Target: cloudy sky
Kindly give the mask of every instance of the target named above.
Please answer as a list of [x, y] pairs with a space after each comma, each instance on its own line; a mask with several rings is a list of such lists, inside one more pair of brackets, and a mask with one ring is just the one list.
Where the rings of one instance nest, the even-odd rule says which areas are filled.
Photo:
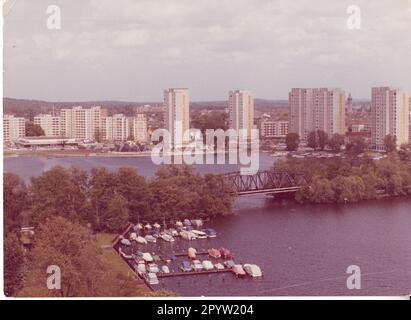
[[[58, 101], [104, 100], [161, 101], [163, 88], [188, 86], [192, 100], [226, 100], [228, 90], [235, 88], [251, 89], [258, 98], [287, 99], [290, 87], [310, 87], [325, 86], [340, 87], [352, 93], [355, 98], [369, 98], [371, 86], [389, 85], [402, 87], [411, 92], [411, 0], [170, 0], [9, 0], [5, 7], [4, 46], [4, 96], [9, 97]], [[51, 3], [61, 7], [61, 30], [48, 30], [46, 23], [48, 16], [46, 10]], [[354, 3], [361, 8], [361, 30], [347, 29], [347, 8]]]

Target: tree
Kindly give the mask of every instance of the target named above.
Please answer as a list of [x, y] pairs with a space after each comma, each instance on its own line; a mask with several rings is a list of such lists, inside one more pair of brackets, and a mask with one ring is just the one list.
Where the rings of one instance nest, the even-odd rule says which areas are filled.
[[140, 176], [134, 168], [128, 167], [121, 167], [117, 172], [117, 190], [126, 200], [128, 204], [129, 218], [131, 222], [136, 223], [141, 219], [145, 219], [146, 217], [150, 215], [150, 198], [151, 196], [149, 187], [144, 177]]
[[212, 129], [216, 130], [219, 129], [228, 130], [228, 113], [223, 111], [212, 111], [204, 113], [200, 111], [195, 111], [192, 116], [191, 123], [193, 128], [201, 129], [203, 135], [207, 129]]
[[396, 150], [397, 146], [396, 141], [397, 139], [395, 135], [393, 135], [387, 134], [384, 139], [384, 143], [385, 151], [388, 153], [390, 153]]
[[90, 187], [88, 194], [89, 198], [92, 207], [91, 218], [91, 222], [93, 226], [96, 231], [103, 231], [103, 219], [106, 214], [107, 209], [109, 201], [116, 195], [117, 181], [117, 177], [115, 173], [109, 171], [105, 168], [94, 168], [91, 170]]
[[44, 131], [41, 126], [32, 122], [26, 122], [25, 125], [25, 135], [29, 137], [39, 136], [43, 136], [45, 135]]
[[335, 133], [331, 138], [328, 143], [331, 150], [335, 152], [340, 152], [341, 150], [341, 148], [344, 144], [344, 136], [337, 133]]
[[327, 133], [321, 130], [317, 130], [318, 142], [318, 148], [319, 146], [320, 150], [324, 150], [328, 142], [328, 137]]
[[129, 221], [129, 214], [128, 203], [126, 199], [122, 196], [120, 194], [116, 194], [108, 203], [107, 209], [104, 214], [102, 218], [102, 222], [101, 226], [104, 231], [119, 233], [123, 231]]
[[398, 152], [399, 158], [403, 161], [410, 161], [411, 159], [411, 144], [402, 144], [399, 151]]
[[300, 141], [299, 135], [296, 133], [288, 133], [286, 137], [286, 147], [288, 151], [295, 151], [298, 149]]
[[360, 154], [365, 152], [368, 146], [367, 142], [366, 141], [363, 137], [357, 137], [352, 140], [352, 141], [348, 143], [346, 148], [349, 153], [355, 156], [357, 156]]
[[5, 237], [4, 244], [4, 291], [6, 296], [15, 296], [21, 288], [23, 284], [23, 265], [24, 261], [23, 250], [16, 230], [8, 233]]
[[[29, 254], [29, 268], [24, 288], [19, 295], [24, 296], [58, 296], [65, 297], [98, 296], [104, 286], [104, 277], [105, 269], [100, 248], [92, 238], [89, 230], [80, 224], [71, 222], [63, 217], [58, 217], [54, 216], [49, 218], [46, 222], [39, 227], [36, 232], [34, 249]], [[48, 276], [46, 273], [47, 268], [53, 265], [58, 266], [61, 271], [61, 289], [49, 290], [46, 285], [46, 280]]]
[[352, 202], [357, 202], [364, 199], [365, 195], [365, 186], [363, 181], [360, 177], [354, 176], [348, 176], [350, 177], [342, 176], [338, 176], [331, 181], [331, 185], [334, 192], [335, 202], [342, 203], [347, 202], [345, 201]]
[[334, 192], [332, 188], [331, 184], [329, 180], [318, 176], [315, 176], [311, 182], [309, 186], [305, 187], [298, 192], [296, 196], [296, 199], [301, 202], [307, 201], [315, 203], [332, 203], [334, 200]]
[[315, 131], [310, 131], [307, 137], [307, 146], [316, 150], [318, 146], [317, 135]]
[[3, 176], [4, 182], [3, 192], [4, 206], [4, 230], [5, 234], [20, 227], [21, 227], [22, 217], [22, 213], [24, 209], [28, 206], [28, 191], [26, 186], [23, 180], [15, 174], [6, 172]]
[[56, 166], [37, 177], [32, 177], [31, 181], [30, 192], [32, 196], [31, 219], [33, 226], [37, 226], [45, 221], [52, 216], [62, 216], [73, 221], [86, 221], [88, 216], [86, 198], [81, 182], [84, 177], [85, 173], [78, 169], [70, 171], [61, 166]]

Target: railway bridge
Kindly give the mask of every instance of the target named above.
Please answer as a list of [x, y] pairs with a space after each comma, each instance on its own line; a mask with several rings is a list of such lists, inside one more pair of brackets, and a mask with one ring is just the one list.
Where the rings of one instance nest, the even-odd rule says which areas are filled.
[[293, 193], [310, 184], [305, 175], [301, 173], [292, 173], [284, 171], [272, 170], [267, 170], [265, 171], [260, 171], [253, 175], [241, 175], [240, 172], [233, 172], [224, 174], [225, 177], [234, 190], [233, 195], [240, 196], [256, 194], [276, 194]]

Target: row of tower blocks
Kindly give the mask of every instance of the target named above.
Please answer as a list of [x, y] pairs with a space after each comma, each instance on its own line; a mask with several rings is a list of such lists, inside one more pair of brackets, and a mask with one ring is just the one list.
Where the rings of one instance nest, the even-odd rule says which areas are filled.
[[[330, 136], [337, 133], [338, 134], [344, 135], [346, 131], [345, 118], [346, 120], [345, 93], [341, 89], [327, 88], [317, 88], [313, 89], [292, 89], [289, 95], [289, 117], [290, 127], [288, 131], [298, 133], [302, 140], [306, 140], [309, 133], [314, 130], [323, 130]], [[378, 150], [384, 150], [384, 140], [387, 135], [391, 135], [396, 137], [397, 146], [409, 143], [411, 138], [410, 123], [410, 102], [408, 94], [403, 90], [399, 88], [389, 87], [376, 87], [372, 89], [371, 104], [371, 137], [370, 144], [371, 148]]]
[[[107, 115], [107, 110], [99, 106], [89, 108], [77, 107], [61, 109], [59, 115], [43, 114], [34, 117], [34, 122], [42, 127], [46, 136], [55, 137], [61, 136], [83, 140], [118, 141], [127, 141], [131, 135], [138, 142], [149, 142], [149, 134], [146, 115], [141, 112], [130, 118], [122, 114]], [[308, 134], [315, 130], [322, 130], [330, 136], [334, 134], [344, 135], [346, 131], [346, 95], [344, 91], [338, 88], [293, 88], [289, 93], [289, 123], [281, 123], [282, 131], [297, 133], [302, 141], [306, 141]], [[384, 150], [384, 138], [389, 134], [396, 137], [397, 146], [410, 142], [410, 103], [409, 96], [403, 89], [391, 87], [377, 87], [372, 89], [371, 104], [371, 148], [378, 150]], [[185, 88], [172, 88], [164, 90], [164, 126], [170, 133], [172, 143], [184, 145], [188, 142], [189, 136], [184, 134], [190, 127], [190, 103], [189, 90]], [[240, 129], [246, 132], [248, 138], [252, 138], [251, 130], [256, 128], [254, 116], [254, 101], [253, 92], [246, 90], [233, 90], [228, 93], [229, 127], [240, 133]], [[4, 142], [7, 143], [24, 136], [25, 119], [6, 114], [3, 121]]]
[[[330, 137], [335, 134], [346, 135], [346, 94], [341, 88], [293, 88], [289, 93], [289, 115], [288, 132], [297, 133], [302, 141], [306, 141], [309, 133], [316, 130], [322, 130]], [[409, 96], [403, 89], [391, 87], [378, 87], [372, 88], [371, 105], [371, 138], [370, 147], [377, 150], [384, 150], [384, 140], [387, 135], [395, 136], [397, 146], [411, 142], [410, 117], [410, 103]], [[165, 91], [166, 127], [173, 135], [173, 141], [184, 141], [184, 137], [174, 138], [183, 133], [189, 127], [189, 94], [187, 88], [181, 89], [169, 89]], [[251, 130], [255, 128], [254, 119], [254, 100], [252, 92], [245, 90], [234, 90], [229, 92], [228, 98], [229, 118], [229, 127], [238, 131], [242, 129], [246, 131], [248, 139], [252, 139]]]

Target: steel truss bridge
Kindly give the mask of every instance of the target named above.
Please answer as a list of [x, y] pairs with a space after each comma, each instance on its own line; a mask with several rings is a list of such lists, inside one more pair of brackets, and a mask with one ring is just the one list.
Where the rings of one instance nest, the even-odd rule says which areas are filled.
[[309, 185], [309, 182], [303, 173], [291, 173], [284, 171], [268, 170], [266, 171], [260, 171], [253, 175], [241, 175], [240, 172], [235, 172], [224, 174], [225, 177], [233, 189], [233, 194], [239, 196], [257, 194], [277, 194], [292, 193], [296, 192], [302, 188]]

